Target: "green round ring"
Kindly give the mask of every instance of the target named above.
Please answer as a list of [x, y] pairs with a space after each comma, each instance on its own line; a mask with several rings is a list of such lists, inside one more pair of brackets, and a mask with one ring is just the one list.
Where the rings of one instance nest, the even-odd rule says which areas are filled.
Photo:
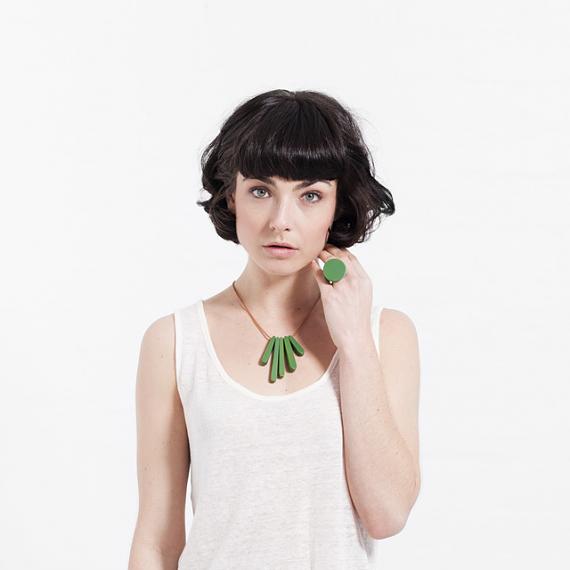
[[346, 265], [341, 259], [337, 258], [331, 258], [325, 262], [322, 270], [326, 280], [331, 284], [339, 281], [345, 276], [346, 272]]

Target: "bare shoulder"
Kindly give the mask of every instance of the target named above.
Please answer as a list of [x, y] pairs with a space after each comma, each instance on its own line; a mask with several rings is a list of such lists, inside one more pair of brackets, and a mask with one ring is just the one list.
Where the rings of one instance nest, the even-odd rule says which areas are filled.
[[406, 339], [410, 340], [417, 337], [417, 332], [416, 327], [411, 317], [403, 311], [396, 309], [386, 307], [381, 311], [380, 318], [380, 333], [389, 334], [392, 340], [396, 337], [402, 339]]
[[169, 314], [155, 320], [148, 325], [142, 337], [140, 348], [137, 381], [139, 388], [151, 390], [156, 394], [156, 390], [168, 390], [175, 387], [175, 335], [174, 314]]
[[418, 336], [415, 324], [409, 315], [400, 310], [385, 307], [381, 312], [379, 325], [379, 350], [383, 367], [406, 376], [407, 381], [411, 388], [419, 382], [419, 347]]
[[410, 316], [403, 311], [391, 308], [385, 308], [380, 312], [379, 333], [379, 349], [380, 353], [383, 357], [383, 363], [396, 357], [410, 359], [419, 359], [419, 351], [417, 330], [415, 324]]
[[172, 313], [159, 318], [150, 323], [144, 332], [143, 337], [143, 344], [146, 344], [150, 348], [155, 350], [158, 348], [174, 348], [174, 314]]

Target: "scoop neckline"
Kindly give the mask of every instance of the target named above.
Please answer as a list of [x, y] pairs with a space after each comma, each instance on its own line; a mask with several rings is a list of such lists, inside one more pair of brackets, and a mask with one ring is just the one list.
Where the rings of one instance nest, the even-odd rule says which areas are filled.
[[313, 391], [330, 380], [332, 370], [338, 359], [339, 352], [337, 347], [327, 367], [319, 378], [306, 386], [288, 394], [275, 395], [275, 396], [258, 393], [245, 386], [230, 376], [223, 366], [215, 349], [210, 332], [204, 307], [204, 303], [201, 298], [198, 303], [200, 322], [209, 353], [218, 371], [224, 380], [231, 386], [247, 396], [260, 400], [271, 401], [282, 401], [302, 396]]

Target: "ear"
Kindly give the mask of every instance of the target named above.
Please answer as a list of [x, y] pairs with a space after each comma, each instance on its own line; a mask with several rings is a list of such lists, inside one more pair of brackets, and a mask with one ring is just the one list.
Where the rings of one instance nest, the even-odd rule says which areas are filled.
[[235, 203], [234, 196], [233, 192], [227, 195], [227, 197], [226, 201], [227, 201], [228, 208], [235, 216]]

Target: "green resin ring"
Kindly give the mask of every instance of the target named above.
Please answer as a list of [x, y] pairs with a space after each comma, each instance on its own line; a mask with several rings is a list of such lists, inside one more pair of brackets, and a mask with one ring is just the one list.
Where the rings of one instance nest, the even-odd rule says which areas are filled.
[[343, 278], [346, 273], [346, 265], [341, 259], [337, 258], [331, 258], [325, 262], [322, 270], [326, 280], [331, 284], [339, 281]]

